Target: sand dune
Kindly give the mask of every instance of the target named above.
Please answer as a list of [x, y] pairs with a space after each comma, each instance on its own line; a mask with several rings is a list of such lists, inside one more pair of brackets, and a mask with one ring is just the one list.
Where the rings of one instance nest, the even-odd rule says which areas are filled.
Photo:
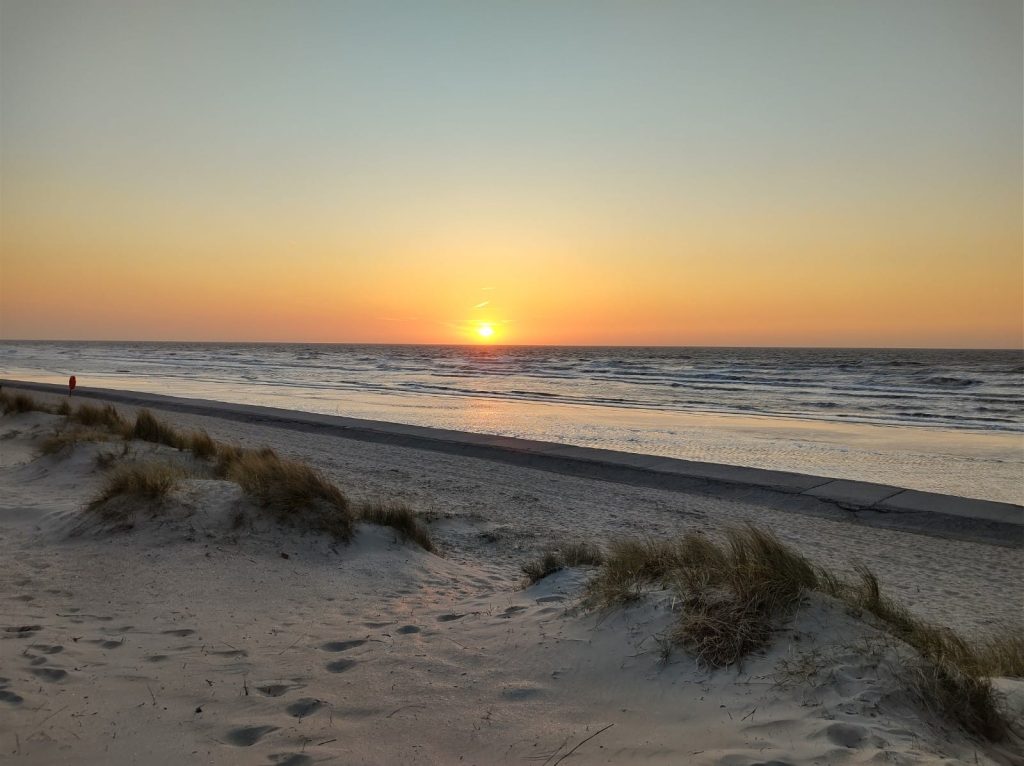
[[[715, 764], [1020, 763], [1019, 743], [983, 744], [950, 726], [910, 693], [900, 672], [910, 650], [826, 597], [813, 596], [766, 648], [732, 669], [711, 671], [678, 650], [665, 662], [661, 641], [675, 615], [669, 594], [657, 591], [627, 610], [596, 613], [577, 608], [588, 568], [565, 569], [526, 588], [517, 567], [550, 542], [582, 535], [599, 542], [621, 534], [665, 534], [755, 518], [821, 561], [847, 567], [855, 558], [869, 562], [895, 592], [912, 596], [914, 610], [969, 632], [1020, 618], [1021, 550], [899, 533], [777, 511], [752, 503], [617, 485], [383, 445], [371, 445], [207, 418], [174, 417], [183, 424], [203, 426], [218, 438], [273, 445], [283, 453], [310, 460], [357, 498], [398, 497], [425, 511], [441, 556], [401, 541], [392, 529], [360, 524], [350, 545], [284, 528], [261, 516], [235, 483], [203, 476], [182, 481], [155, 512], [140, 503], [130, 531], [116, 530], [81, 511], [104, 483], [103, 455], [188, 462], [191, 458], [169, 447], [144, 443], [83, 443], [40, 458], [38, 445], [63, 419], [36, 411], [0, 418], [0, 580], [7, 584], [0, 606], [0, 751], [14, 763], [206, 763], [287, 765], [326, 763], [588, 763]], [[1010, 707], [1022, 700], [1021, 681], [1002, 680]]]

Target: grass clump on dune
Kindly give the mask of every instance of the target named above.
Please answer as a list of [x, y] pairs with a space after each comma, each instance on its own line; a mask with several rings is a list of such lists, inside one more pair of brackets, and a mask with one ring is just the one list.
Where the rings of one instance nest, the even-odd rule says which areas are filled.
[[105, 428], [123, 435], [127, 429], [127, 424], [115, 408], [110, 404], [101, 406], [88, 404], [83, 404], [73, 409], [69, 408], [69, 413], [68, 417], [70, 421], [89, 427]]
[[279, 522], [314, 531], [327, 533], [340, 540], [351, 540], [353, 528], [353, 516], [348, 499], [339, 489], [319, 472], [306, 464], [283, 458], [268, 447], [257, 451], [233, 450], [229, 449], [222, 454], [221, 467], [224, 477], [235, 482], [263, 509]]
[[[355, 515], [344, 493], [318, 471], [304, 463], [280, 457], [272, 449], [250, 450], [217, 442], [204, 430], [182, 432], [143, 409], [138, 411], [133, 420], [125, 420], [112, 405], [81, 404], [75, 408], [65, 399], [55, 411], [74, 425], [45, 438], [39, 446], [41, 454], [50, 455], [83, 441], [107, 441], [113, 438], [124, 438], [126, 453], [131, 440], [141, 440], [191, 452], [198, 459], [212, 462], [212, 475], [234, 482], [276, 521], [311, 531], [325, 533], [346, 542], [352, 538]], [[88, 506], [88, 510], [112, 516], [130, 514], [126, 504], [113, 504], [115, 498], [128, 497], [153, 500], [164, 496], [185, 473], [171, 463], [136, 463], [114, 469], [102, 491]], [[391, 527], [429, 552], [435, 549], [429, 533], [409, 507], [396, 503], [376, 503], [361, 507], [359, 517], [368, 522]], [[0, 391], [0, 406], [5, 414], [35, 410], [52, 411], [29, 396]], [[105, 470], [114, 466], [117, 454], [97, 455], [97, 466]]]
[[1007, 630], [1006, 632], [987, 637], [973, 647], [978, 664], [978, 672], [991, 677], [1003, 677], [1024, 678], [1024, 632]]
[[184, 438], [185, 448], [189, 450], [197, 458], [205, 460], [209, 460], [215, 457], [217, 453], [217, 444], [209, 435], [205, 430], [197, 430], [187, 434]]
[[[176, 466], [163, 462], [146, 462], [123, 465], [115, 469], [110, 475], [101, 491], [87, 506], [87, 511], [98, 515], [106, 521], [128, 522], [133, 518], [137, 507], [137, 501], [155, 502], [163, 499], [185, 475], [184, 471]], [[117, 498], [135, 502], [114, 503]]]
[[523, 565], [522, 569], [530, 583], [535, 583], [548, 576], [567, 567], [588, 566], [599, 566], [604, 560], [604, 555], [600, 548], [590, 543], [584, 542], [578, 542], [556, 549], [546, 551], [537, 559]]
[[150, 411], [143, 409], [138, 411], [133, 425], [128, 433], [128, 438], [132, 438], [165, 445], [178, 449], [184, 449], [187, 443], [186, 439], [179, 431], [163, 421], [156, 418]]
[[390, 527], [396, 530], [404, 540], [411, 540], [429, 553], [435, 550], [429, 531], [418, 519], [414, 510], [401, 503], [395, 502], [377, 502], [363, 504], [359, 509], [358, 516], [360, 520], [376, 525]]
[[165, 445], [180, 450], [188, 450], [197, 458], [205, 460], [213, 459], [218, 453], [218, 445], [205, 430], [200, 430], [184, 433], [154, 416], [150, 411], [143, 409], [138, 412], [127, 437]]
[[858, 570], [859, 581], [846, 586], [841, 596], [847, 603], [871, 614], [884, 624], [886, 630], [918, 651], [921, 659], [912, 670], [912, 678], [921, 698], [930, 706], [954, 719], [967, 730], [986, 739], [1001, 741], [1008, 733], [1007, 723], [997, 704], [990, 678], [997, 676], [1024, 677], [1024, 638], [1019, 630], [994, 635], [973, 644], [948, 628], [935, 625], [916, 617], [901, 604], [883, 594], [876, 576], [862, 566]]
[[734, 663], [769, 640], [775, 621], [793, 611], [804, 591], [816, 589], [820, 581], [819, 570], [802, 556], [790, 550], [769, 533], [750, 527], [728, 530], [726, 545], [721, 546], [700, 535], [689, 534], [677, 540], [630, 540], [618, 542], [610, 547], [604, 566], [588, 587], [587, 600], [590, 606], [606, 607], [631, 601], [639, 597], [644, 587], [655, 584], [674, 589], [678, 594], [684, 607], [673, 635], [674, 641], [686, 647], [702, 662], [713, 667], [721, 667]]
[[629, 540], [612, 544], [599, 573], [589, 584], [584, 603], [592, 608], [608, 608], [638, 599], [646, 585], [674, 590], [678, 598], [679, 616], [670, 639], [688, 650], [702, 663], [716, 668], [731, 665], [768, 643], [779, 624], [796, 610], [806, 593], [819, 592], [835, 598], [854, 609], [874, 615], [883, 630], [914, 649], [919, 658], [911, 674], [912, 683], [925, 703], [975, 736], [996, 742], [1005, 738], [1010, 730], [988, 677], [996, 675], [1024, 676], [1024, 639], [1019, 631], [1010, 631], [973, 644], [951, 630], [917, 618], [902, 605], [883, 595], [876, 576], [865, 568], [858, 569], [858, 580], [847, 581], [816, 565], [765, 531], [749, 526], [727, 530], [724, 545], [691, 533], [675, 541]]
[[12, 414], [20, 414], [32, 411], [45, 411], [46, 408], [29, 395], [19, 393], [17, 394], [12, 394], [5, 391], [0, 391], [0, 407], [5, 415]]

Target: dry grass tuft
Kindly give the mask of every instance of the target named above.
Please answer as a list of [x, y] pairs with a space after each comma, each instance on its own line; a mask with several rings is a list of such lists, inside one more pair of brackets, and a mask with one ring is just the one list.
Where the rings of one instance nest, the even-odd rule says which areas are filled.
[[[1024, 639], [1018, 629], [972, 644], [951, 630], [924, 621], [882, 593], [877, 577], [864, 567], [858, 569], [858, 580], [849, 582], [816, 565], [763, 530], [748, 526], [727, 531], [725, 545], [718, 545], [698, 535], [689, 534], [676, 541], [630, 540], [613, 544], [600, 571], [589, 585], [585, 604], [597, 608], [619, 605], [639, 597], [644, 586], [655, 585], [675, 590], [682, 609], [671, 639], [689, 650], [702, 662], [713, 667], [729, 666], [767, 643], [781, 621], [791, 615], [807, 592], [819, 591], [876, 617], [884, 629], [914, 649], [921, 660], [912, 671], [911, 682], [925, 703], [975, 736], [994, 741], [1004, 740], [1010, 730], [988, 677], [995, 675], [1024, 676]], [[537, 571], [553, 562], [540, 563]]]
[[241, 459], [245, 452], [240, 446], [215, 443], [215, 459], [213, 471], [214, 475], [223, 479], [227, 479], [232, 464]]
[[705, 538], [695, 536], [685, 537], [679, 547], [681, 563], [677, 571], [676, 586], [687, 607], [675, 633], [677, 641], [687, 647], [705, 664], [715, 667], [731, 665], [768, 642], [777, 623], [795, 610], [804, 592], [815, 589], [819, 582], [818, 571], [806, 558], [785, 546], [771, 533], [748, 526], [727, 530], [725, 548], [719, 548]]
[[1024, 678], [1024, 632], [1007, 628], [1005, 633], [994, 635], [981, 640], [974, 648], [978, 672], [990, 677]]
[[192, 432], [184, 437], [185, 448], [189, 450], [197, 458], [207, 460], [213, 459], [218, 454], [218, 445], [209, 435], [205, 430], [197, 430]]
[[69, 421], [89, 427], [106, 428], [113, 432], [123, 435], [127, 428], [126, 422], [112, 405], [99, 406], [87, 404], [82, 404], [70, 411]]
[[222, 453], [219, 468], [225, 477], [238, 483], [253, 500], [279, 522], [289, 524], [303, 529], [330, 534], [339, 540], [348, 541], [352, 537], [353, 518], [348, 499], [338, 488], [321, 474], [306, 464], [282, 458], [272, 450], [247, 451], [230, 448]]
[[1004, 739], [1008, 732], [1008, 724], [997, 703], [990, 677], [1003, 675], [1024, 677], [1024, 641], [1019, 630], [994, 635], [976, 644], [971, 643], [950, 629], [927, 622], [915, 616], [901, 604], [882, 594], [877, 577], [864, 567], [858, 567], [858, 582], [847, 584], [840, 597], [850, 605], [870, 613], [883, 623], [887, 631], [915, 649], [921, 660], [913, 670], [911, 680], [926, 705], [956, 721], [968, 732], [995, 742]]
[[920, 661], [909, 670], [911, 683], [923, 705], [935, 713], [959, 724], [965, 731], [982, 739], [995, 742], [1004, 741], [1010, 730], [1010, 725], [1000, 705], [990, 679], [986, 677], [972, 674], [956, 664], [939, 660], [923, 655]]
[[[152, 503], [163, 499], [185, 475], [184, 471], [174, 465], [163, 462], [144, 462], [119, 466], [112, 472], [100, 493], [87, 505], [87, 511], [95, 514], [106, 521], [125, 523], [131, 522], [138, 508], [138, 501]], [[124, 499], [131, 502], [113, 503], [118, 499]]]
[[428, 552], [433, 552], [435, 548], [428, 530], [418, 519], [415, 511], [402, 503], [394, 502], [373, 502], [360, 506], [358, 515], [361, 520], [372, 524], [391, 527], [397, 531], [404, 540], [411, 540]]
[[522, 569], [530, 583], [535, 583], [555, 572], [568, 567], [589, 566], [599, 566], [604, 560], [604, 555], [600, 548], [588, 542], [571, 543], [559, 549], [553, 549], [545, 552], [537, 559], [523, 565]]
[[0, 391], [0, 408], [5, 415], [12, 414], [20, 414], [32, 411], [47, 411], [47, 408], [42, 405], [29, 395], [23, 394], [11, 394], [5, 391]]
[[564, 565], [560, 557], [556, 551], [545, 551], [538, 559], [528, 562], [522, 566], [522, 570], [530, 583], [535, 583], [552, 574], [562, 569]]
[[130, 438], [166, 445], [180, 450], [186, 448], [188, 440], [177, 430], [163, 421], [157, 419], [150, 411], [143, 409], [138, 411], [133, 425], [128, 434]]
[[603, 551], [597, 546], [588, 542], [582, 541], [569, 544], [558, 549], [567, 567], [590, 566], [599, 566], [604, 560]]
[[70, 403], [67, 399], [63, 399], [60, 403], [55, 410], [55, 414], [63, 416], [69, 416], [71, 413], [71, 408]]
[[587, 602], [591, 607], [606, 608], [638, 599], [644, 586], [655, 584], [670, 586], [676, 581], [692, 581], [695, 587], [704, 583], [700, 572], [718, 571], [725, 559], [724, 552], [704, 537], [694, 534], [689, 534], [678, 540], [630, 539], [617, 541], [610, 545], [601, 570], [588, 586]]

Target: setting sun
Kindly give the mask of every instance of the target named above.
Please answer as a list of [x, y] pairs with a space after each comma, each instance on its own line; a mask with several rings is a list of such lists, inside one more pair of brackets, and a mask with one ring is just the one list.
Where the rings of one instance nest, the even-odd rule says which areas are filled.
[[494, 329], [491, 324], [484, 323], [477, 328], [477, 332], [480, 337], [484, 339], [490, 339], [494, 334]]

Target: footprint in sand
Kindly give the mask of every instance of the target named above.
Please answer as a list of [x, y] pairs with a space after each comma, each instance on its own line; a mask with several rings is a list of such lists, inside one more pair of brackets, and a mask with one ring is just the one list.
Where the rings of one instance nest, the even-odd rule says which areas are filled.
[[367, 641], [360, 639], [355, 640], [337, 641], [328, 642], [322, 645], [321, 650], [329, 652], [343, 652], [348, 650], [365, 644]]
[[413, 634], [421, 632], [421, 627], [414, 625], [406, 625], [397, 629], [396, 632], [404, 635]]
[[65, 648], [61, 645], [50, 645], [34, 644], [28, 647], [34, 651], [43, 653], [49, 655], [56, 654], [62, 652]]
[[168, 655], [151, 655], [146, 658], [147, 662], [155, 663], [164, 661], [168, 659]]
[[62, 680], [67, 677], [67, 672], [62, 669], [57, 668], [53, 668], [39, 667], [41, 668], [36, 668], [31, 671], [34, 675], [47, 681], [54, 682]]
[[321, 709], [324, 705], [324, 701], [313, 698], [302, 698], [287, 706], [286, 709], [289, 715], [301, 719], [309, 716]]
[[270, 755], [270, 761], [276, 766], [308, 766], [313, 763], [313, 759], [309, 755], [298, 753], [282, 753]]
[[326, 665], [326, 669], [330, 672], [335, 673], [342, 673], [352, 668], [357, 664], [355, 660], [350, 660], [343, 659], [331, 662]]
[[503, 613], [499, 615], [498, 614], [499, 618], [508, 619], [520, 612], [522, 612], [528, 608], [524, 606], [509, 606]]
[[5, 638], [26, 638], [30, 637], [35, 633], [41, 630], [42, 626], [38, 625], [27, 625], [23, 626], [15, 626], [4, 628]]
[[451, 613], [447, 614], [444, 614], [437, 617], [437, 621], [442, 622], [447, 622], [454, 621], [460, 619], [465, 616], [465, 613]]
[[867, 737], [868, 732], [865, 727], [855, 724], [838, 722], [830, 725], [824, 730], [824, 734], [829, 741], [839, 746], [847, 748], [856, 748], [860, 746]]
[[196, 630], [186, 629], [177, 629], [175, 630], [169, 630], [163, 631], [163, 635], [171, 635], [179, 637], [185, 637], [190, 636], [195, 634]]
[[226, 736], [227, 741], [231, 744], [240, 747], [248, 747], [254, 745], [267, 734], [277, 730], [278, 727], [272, 726], [255, 726], [239, 728], [229, 731]]
[[290, 691], [301, 688], [305, 685], [303, 684], [286, 680], [275, 680], [263, 682], [253, 687], [259, 692], [265, 696], [272, 697], [279, 697]]
[[15, 705], [19, 704], [24, 700], [21, 696], [15, 693], [6, 690], [0, 689], [0, 701]]

